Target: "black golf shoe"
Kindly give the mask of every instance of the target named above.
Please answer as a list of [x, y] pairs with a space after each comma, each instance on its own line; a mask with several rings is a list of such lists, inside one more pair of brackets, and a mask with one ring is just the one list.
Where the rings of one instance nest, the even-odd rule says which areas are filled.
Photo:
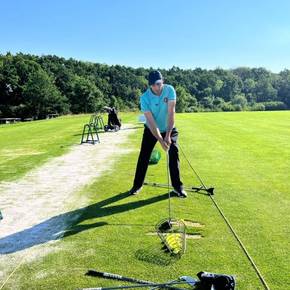
[[129, 192], [131, 196], [132, 195], [136, 195], [141, 191], [142, 187], [138, 188], [132, 187]]
[[184, 189], [180, 189], [180, 190], [175, 189], [170, 192], [172, 193], [178, 196], [178, 197], [185, 198], [187, 197], [187, 194], [185, 190]]

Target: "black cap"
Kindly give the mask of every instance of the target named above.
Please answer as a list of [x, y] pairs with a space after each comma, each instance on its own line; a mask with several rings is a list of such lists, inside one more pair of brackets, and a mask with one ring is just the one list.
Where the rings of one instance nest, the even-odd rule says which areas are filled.
[[163, 79], [162, 75], [159, 71], [155, 70], [157, 71], [152, 71], [150, 72], [148, 77], [149, 85], [153, 85], [156, 81], [161, 80]]

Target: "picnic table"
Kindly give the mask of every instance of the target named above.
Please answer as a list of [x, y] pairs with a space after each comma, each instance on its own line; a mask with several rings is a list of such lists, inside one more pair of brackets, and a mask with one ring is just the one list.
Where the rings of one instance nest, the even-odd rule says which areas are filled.
[[15, 123], [21, 121], [21, 118], [0, 118], [0, 124], [6, 124]]
[[54, 118], [59, 116], [59, 114], [55, 113], [53, 114], [48, 114], [46, 115], [46, 119], [49, 119]]

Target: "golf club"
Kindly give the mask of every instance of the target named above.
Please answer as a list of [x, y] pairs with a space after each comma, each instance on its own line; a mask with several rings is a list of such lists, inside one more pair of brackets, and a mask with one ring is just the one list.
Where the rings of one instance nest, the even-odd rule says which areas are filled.
[[[213, 196], [213, 194], [208, 194], [208, 195], [216, 208], [222, 217], [229, 228], [234, 237], [237, 241], [241, 247], [246, 256], [250, 262], [252, 266], [260, 280], [266, 290], [270, 289], [263, 276], [258, 268], [255, 263], [253, 259], [250, 255], [245, 246], [236, 232], [230, 222], [226, 217], [222, 210]], [[207, 188], [207, 187], [201, 178], [193, 167], [188, 159], [185, 154], [181, 146], [180, 147], [181, 151], [188, 164], [193, 172], [197, 177], [202, 185], [202, 188], [209, 190], [213, 192], [213, 188]]]
[[173, 282], [161, 283], [144, 284], [140, 284], [125, 286], [106, 287], [102, 287], [84, 288], [79, 288], [79, 290], [109, 290], [126, 289], [140, 288], [153, 287], [164, 288], [168, 288], [172, 285], [188, 284], [184, 281], [171, 281]]
[[[87, 271], [88, 272], [84, 275], [95, 277], [100, 277], [109, 279], [122, 281], [127, 282], [131, 282], [139, 284], [144, 284], [148, 285], [153, 284], [157, 284], [151, 281], [142, 280], [134, 278], [127, 277], [116, 274], [105, 272], [98, 271], [91, 269]], [[173, 287], [174, 286], [169, 286], [166, 288], [173, 290], [181, 290], [181, 288]]]
[[[214, 195], [214, 189], [213, 187], [209, 188], [206, 188], [202, 186], [198, 187], [184, 186], [183, 188], [188, 191], [192, 192], [196, 192], [202, 194], [210, 195]], [[165, 188], [168, 188], [168, 186], [167, 184], [147, 182], [145, 182], [142, 184], [149, 186]], [[171, 186], [169, 186], [169, 188], [173, 190], [174, 188]], [[204, 193], [205, 192], [207, 193]]]

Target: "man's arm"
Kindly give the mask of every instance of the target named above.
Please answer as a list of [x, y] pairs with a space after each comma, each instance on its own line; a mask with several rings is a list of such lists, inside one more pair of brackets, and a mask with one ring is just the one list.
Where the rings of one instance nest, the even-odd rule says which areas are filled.
[[175, 120], [175, 111], [176, 101], [174, 100], [168, 102], [168, 111], [167, 130], [165, 138], [165, 140], [167, 144], [171, 144], [171, 138], [170, 138], [172, 130], [174, 126]]
[[151, 112], [149, 111], [145, 112], [144, 113], [144, 114], [148, 123], [149, 127], [150, 130], [153, 135], [160, 143], [164, 150], [167, 150], [168, 148], [167, 144], [164, 141], [162, 137], [158, 128], [157, 127]]

